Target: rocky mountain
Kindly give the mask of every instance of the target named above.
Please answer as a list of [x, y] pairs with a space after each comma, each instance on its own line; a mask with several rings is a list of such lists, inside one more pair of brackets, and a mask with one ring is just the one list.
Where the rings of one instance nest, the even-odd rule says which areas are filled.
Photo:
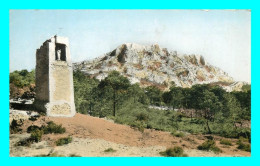
[[175, 51], [169, 51], [165, 48], [160, 48], [157, 44], [149, 46], [145, 46], [132, 43], [127, 43], [119, 46], [111, 52], [107, 53], [103, 56], [94, 59], [94, 60], [78, 62], [73, 64], [73, 70], [82, 70], [85, 74], [95, 78], [101, 80], [108, 76], [108, 73], [113, 70], [119, 71], [123, 75], [129, 78], [131, 84], [138, 83], [143, 87], [154, 85], [163, 90], [167, 90], [172, 84], [183, 87], [190, 87], [196, 84], [216, 84], [221, 86], [228, 91], [237, 90], [241, 90], [242, 86], [246, 84], [245, 82], [236, 82], [225, 72], [219, 68], [212, 66], [205, 60], [203, 56], [197, 55], [180, 55]]

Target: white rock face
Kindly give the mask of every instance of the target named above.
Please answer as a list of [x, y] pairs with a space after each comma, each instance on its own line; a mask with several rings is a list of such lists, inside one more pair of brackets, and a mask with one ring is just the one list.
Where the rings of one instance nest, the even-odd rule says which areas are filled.
[[131, 84], [138, 83], [142, 86], [157, 85], [160, 89], [167, 90], [174, 82], [177, 86], [186, 87], [191, 87], [192, 85], [199, 84], [215, 83], [221, 86], [228, 91], [237, 90], [245, 83], [235, 83], [232, 77], [228, 76], [228, 74], [220, 69], [211, 65], [205, 61], [204, 57], [200, 55], [180, 55], [175, 51], [170, 52], [165, 48], [160, 48], [157, 44], [149, 46], [145, 46], [132, 43], [127, 43], [121, 45], [114, 50], [100, 57], [90, 61], [85, 61], [73, 64], [74, 70], [78, 69], [82, 71], [87, 75], [91, 75], [100, 80], [104, 79], [110, 71], [114, 70], [118, 71], [123, 75], [129, 78]]

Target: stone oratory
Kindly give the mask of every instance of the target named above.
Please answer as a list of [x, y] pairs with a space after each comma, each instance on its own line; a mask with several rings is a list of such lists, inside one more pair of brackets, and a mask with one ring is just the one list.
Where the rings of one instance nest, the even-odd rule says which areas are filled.
[[72, 117], [76, 114], [75, 107], [74, 99], [73, 78], [73, 72], [71, 60], [69, 42], [67, 37], [54, 36], [44, 42], [40, 48], [36, 52], [36, 93], [35, 108], [46, 113], [47, 116], [60, 117]]

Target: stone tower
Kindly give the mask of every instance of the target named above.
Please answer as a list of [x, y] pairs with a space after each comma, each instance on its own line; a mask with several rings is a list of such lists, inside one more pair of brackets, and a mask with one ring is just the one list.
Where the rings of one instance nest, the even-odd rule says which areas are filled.
[[44, 42], [42, 46], [36, 51], [36, 94], [35, 107], [40, 110], [46, 112], [47, 116], [64, 117], [71, 117], [75, 115], [74, 93], [73, 84], [73, 72], [70, 54], [69, 43], [68, 38], [59, 36], [55, 36], [50, 39]]

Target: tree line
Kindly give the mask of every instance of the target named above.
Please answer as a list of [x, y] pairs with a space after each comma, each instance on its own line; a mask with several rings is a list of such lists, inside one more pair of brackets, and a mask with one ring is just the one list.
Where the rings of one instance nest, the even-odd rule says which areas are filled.
[[[73, 72], [75, 103], [77, 112], [99, 117], [108, 117], [114, 120], [118, 123], [122, 123], [141, 128], [151, 128], [168, 131], [177, 130], [186, 131], [192, 133], [210, 133], [217, 134], [228, 137], [239, 137], [237, 136], [251, 137], [251, 131], [249, 127], [244, 125], [246, 122], [250, 122], [251, 118], [251, 90], [250, 86], [244, 86], [240, 92], [227, 92], [219, 86], [207, 84], [195, 85], [190, 88], [185, 88], [177, 87], [173, 84], [169, 91], [163, 92], [155, 86], [151, 86], [144, 88], [140, 87], [139, 84], [130, 84], [129, 80], [116, 71], [112, 71], [104, 80], [99, 81], [86, 75], [82, 72], [78, 70]], [[13, 86], [22, 87], [27, 86], [35, 82], [34, 70], [30, 72], [26, 70], [11, 72], [10, 75], [10, 97], [13, 97], [12, 90]], [[160, 110], [149, 107], [150, 105], [159, 107], [166, 106], [168, 110]]]
[[[154, 110], [148, 107], [149, 105], [160, 106], [166, 106], [172, 109], [164, 111], [160, 110], [160, 113], [156, 109], [158, 116], [164, 116], [159, 121], [157, 118], [157, 125], [161, 123], [166, 125], [172, 126], [177, 129], [180, 129], [178, 122], [183, 122], [182, 119], [189, 118], [190, 122], [200, 123], [205, 133], [222, 133], [222, 135], [236, 135], [236, 131], [244, 130], [242, 135], [250, 135], [250, 129], [247, 127], [243, 127], [244, 122], [247, 122], [251, 120], [251, 90], [250, 86], [243, 88], [243, 91], [237, 92], [227, 92], [219, 86], [207, 84], [195, 85], [190, 88], [185, 88], [172, 86], [169, 91], [164, 92], [154, 86], [150, 86], [142, 89], [138, 84], [131, 85], [128, 79], [116, 71], [112, 71], [105, 79], [99, 82], [99, 81], [84, 75], [81, 71], [74, 71], [74, 83], [76, 106], [78, 112], [100, 117], [110, 117], [122, 121], [121, 117], [129, 117], [134, 116], [134, 120], [138, 120], [139, 116], [143, 116], [144, 119], [152, 119], [150, 115]], [[134, 115], [130, 115], [133, 110], [137, 110]], [[221, 132], [220, 128], [227, 128]], [[138, 115], [138, 112], [143, 113], [142, 115]], [[144, 118], [145, 116], [149, 117], [151, 118]], [[162, 111], [164, 114], [160, 115]], [[143, 121], [142, 121], [142, 123], [148, 123]], [[182, 111], [176, 111], [177, 110], [184, 110]]]

